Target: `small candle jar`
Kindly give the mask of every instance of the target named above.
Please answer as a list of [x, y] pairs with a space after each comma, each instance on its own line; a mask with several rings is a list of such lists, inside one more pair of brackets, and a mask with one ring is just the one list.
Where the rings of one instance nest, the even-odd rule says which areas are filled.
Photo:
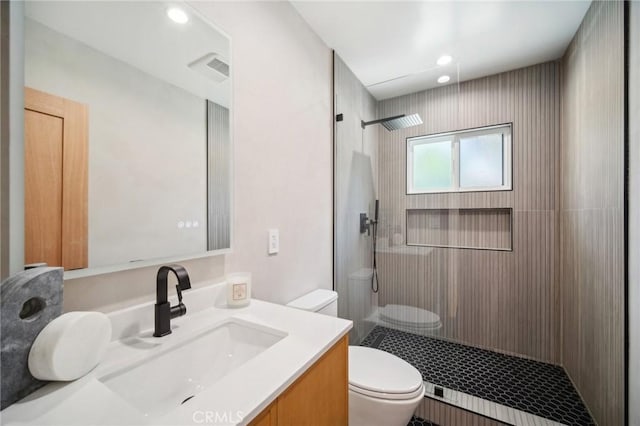
[[234, 308], [243, 307], [249, 305], [251, 296], [251, 274], [246, 272], [230, 273], [226, 276], [227, 288], [227, 306]]

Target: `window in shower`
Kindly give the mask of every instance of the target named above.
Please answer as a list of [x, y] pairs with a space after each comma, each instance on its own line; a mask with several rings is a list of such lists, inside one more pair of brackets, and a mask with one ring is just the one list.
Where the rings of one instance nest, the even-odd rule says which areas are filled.
[[407, 194], [449, 192], [490, 191], [511, 190], [511, 124], [494, 126], [409, 138], [407, 140]]

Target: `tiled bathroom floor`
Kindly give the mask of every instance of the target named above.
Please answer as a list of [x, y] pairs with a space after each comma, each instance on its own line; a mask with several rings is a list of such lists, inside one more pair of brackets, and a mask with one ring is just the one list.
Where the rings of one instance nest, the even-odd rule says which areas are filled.
[[561, 367], [549, 364], [437, 339], [376, 326], [364, 340], [361, 345], [374, 347], [394, 354], [404, 359], [420, 371], [425, 381], [530, 413], [568, 425], [595, 425], [568, 377]]
[[433, 423], [430, 422], [418, 417], [414, 416], [407, 425], [408, 426], [438, 426], [437, 424]]

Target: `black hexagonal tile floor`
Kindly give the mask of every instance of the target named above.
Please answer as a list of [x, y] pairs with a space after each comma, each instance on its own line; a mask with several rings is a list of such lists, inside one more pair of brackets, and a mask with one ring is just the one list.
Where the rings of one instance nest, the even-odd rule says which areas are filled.
[[407, 425], [408, 426], [438, 426], [437, 424], [427, 421], [419, 417], [414, 416]]
[[[582, 401], [563, 368], [555, 365], [486, 350], [429, 337], [417, 335], [383, 327], [376, 326], [364, 340], [361, 345], [374, 347], [394, 354], [407, 361], [420, 371], [425, 381], [524, 411], [570, 426], [595, 425]], [[408, 425], [433, 425], [415, 417]]]

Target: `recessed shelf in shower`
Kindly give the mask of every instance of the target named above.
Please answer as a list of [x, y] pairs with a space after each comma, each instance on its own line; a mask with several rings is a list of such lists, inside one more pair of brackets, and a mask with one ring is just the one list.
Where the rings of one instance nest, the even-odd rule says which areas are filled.
[[457, 209], [407, 209], [407, 245], [491, 250], [512, 251], [512, 208], [459, 208]]

